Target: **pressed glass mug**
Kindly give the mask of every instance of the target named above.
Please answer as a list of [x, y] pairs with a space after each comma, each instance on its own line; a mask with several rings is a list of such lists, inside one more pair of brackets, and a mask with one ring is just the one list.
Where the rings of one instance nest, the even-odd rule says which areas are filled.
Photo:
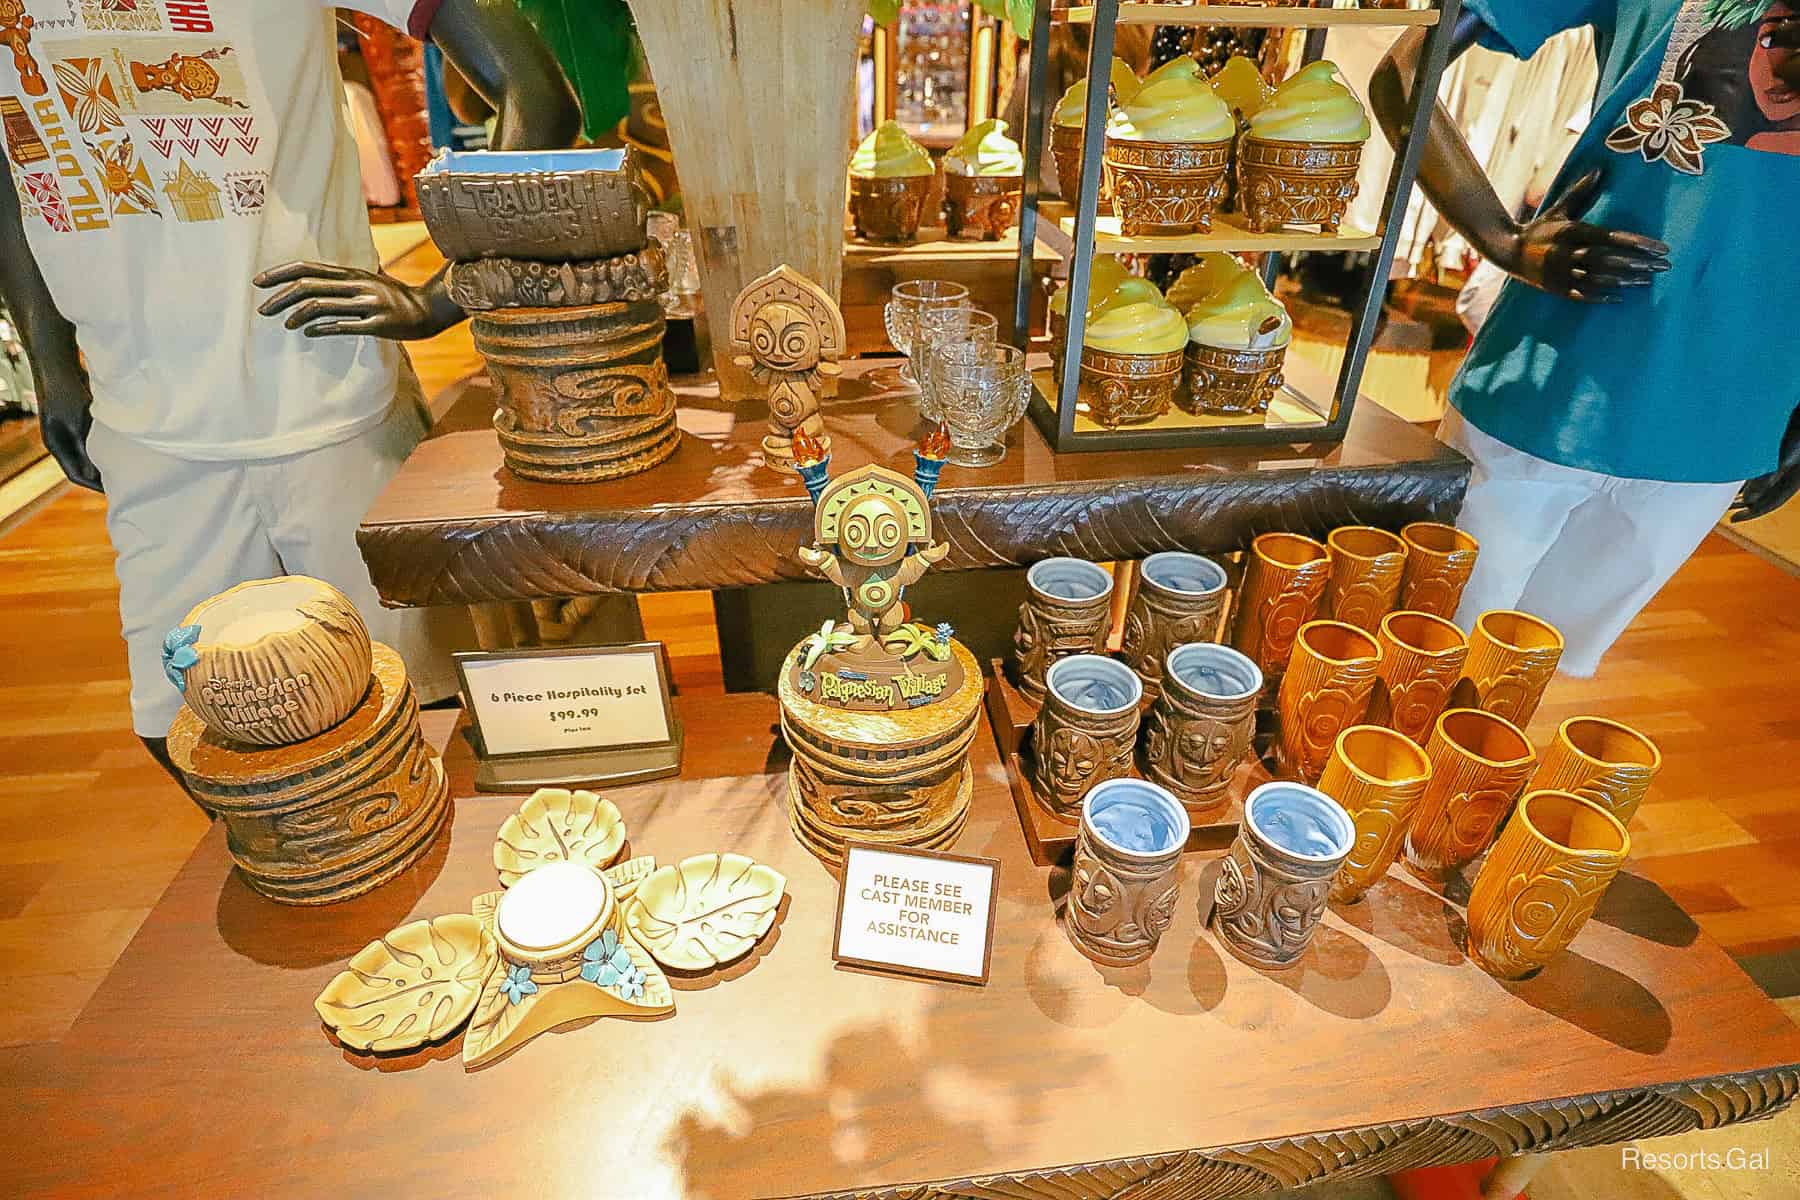
[[980, 467], [994, 464], [1005, 458], [1004, 435], [1022, 417], [1028, 404], [1032, 385], [1022, 349], [1004, 344], [985, 345], [975, 342], [962, 342], [946, 347], [935, 360], [934, 412], [948, 430], [952, 446], [945, 459], [963, 467]]
[[920, 313], [913, 341], [912, 368], [920, 390], [918, 405], [921, 414], [933, 423], [941, 422], [944, 416], [937, 401], [936, 368], [947, 349], [966, 343], [990, 347], [997, 341], [998, 319], [989, 312], [965, 304], [960, 306], [926, 310]]
[[[959, 306], [968, 302], [969, 292], [967, 286], [949, 281], [925, 279], [915, 279], [896, 284], [884, 309], [884, 324], [891, 345], [901, 354], [910, 356], [920, 313], [932, 309]], [[910, 382], [914, 381], [910, 362], [902, 364], [901, 375]]]

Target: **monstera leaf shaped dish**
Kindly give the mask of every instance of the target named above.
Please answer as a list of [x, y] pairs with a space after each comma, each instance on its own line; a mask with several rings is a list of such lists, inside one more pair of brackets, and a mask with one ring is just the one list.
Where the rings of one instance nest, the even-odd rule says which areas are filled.
[[314, 1007], [323, 1022], [334, 1029], [342, 1044], [358, 1050], [384, 1052], [409, 1050], [447, 1036], [467, 1020], [498, 957], [497, 945], [475, 917], [463, 913], [406, 924], [364, 947], [316, 999]]
[[662, 867], [644, 881], [624, 908], [625, 926], [661, 965], [679, 971], [705, 971], [743, 957], [771, 927], [786, 889], [783, 875], [740, 854], [714, 853], [690, 857], [677, 865]]
[[344, 1045], [356, 1050], [405, 1051], [449, 1036], [467, 1022], [461, 1053], [467, 1070], [490, 1065], [555, 1027], [596, 1017], [656, 1018], [674, 1012], [674, 1000], [664, 969], [703, 970], [740, 958], [771, 928], [786, 887], [782, 875], [737, 853], [701, 855], [660, 871], [648, 855], [615, 862], [626, 843], [626, 828], [615, 804], [590, 792], [541, 788], [502, 824], [492, 855], [504, 889], [474, 897], [471, 914], [455, 914], [405, 925], [364, 948], [315, 1000], [315, 1011]]
[[589, 791], [546, 788], [534, 792], [514, 815], [508, 817], [499, 830], [492, 855], [503, 885], [510, 887], [521, 876], [538, 866], [557, 861], [582, 861], [598, 870], [612, 866], [625, 844], [625, 825], [616, 804]]

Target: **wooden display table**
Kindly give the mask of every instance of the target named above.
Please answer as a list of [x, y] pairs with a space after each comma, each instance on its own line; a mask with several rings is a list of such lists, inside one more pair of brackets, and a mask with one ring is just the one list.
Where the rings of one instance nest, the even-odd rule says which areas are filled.
[[[155, 1190], [246, 1196], [534, 1194], [654, 1198], [838, 1195], [901, 1200], [1125, 1195], [1147, 1200], [1229, 1195], [1493, 1155], [1601, 1144], [1747, 1120], [1786, 1106], [1800, 1089], [1800, 1031], [1657, 887], [1624, 875], [1571, 950], [1534, 982], [1504, 986], [1480, 972], [1457, 949], [1460, 912], [1405, 878], [1389, 878], [1359, 908], [1329, 913], [1303, 966], [1277, 977], [1248, 969], [1196, 928], [1195, 893], [1205, 858], [1187, 859], [1178, 913], [1156, 956], [1136, 969], [1100, 969], [1075, 952], [1052, 915], [1066, 878], [1030, 864], [991, 738], [976, 739], [972, 815], [956, 850], [1002, 861], [991, 982], [984, 988], [912, 981], [834, 968], [829, 954], [837, 885], [788, 832], [772, 698], [752, 695], [688, 700], [684, 779], [610, 791], [628, 821], [633, 850], [669, 862], [717, 848], [741, 850], [787, 874], [791, 902], [773, 933], [725, 978], [678, 983], [675, 1016], [658, 1022], [605, 1021], [544, 1037], [489, 1069], [465, 1075], [456, 1042], [379, 1061], [336, 1048], [311, 1011], [312, 998], [363, 943], [406, 920], [455, 911], [495, 885], [490, 842], [517, 798], [474, 797], [461, 739], [449, 751], [456, 821], [420, 866], [358, 901], [301, 911], [262, 900], [233, 873], [221, 828], [208, 835], [61, 1043], [0, 1053], [0, 1086], [10, 1105], [0, 1136], [9, 1194], [110, 1195]], [[447, 733], [446, 713], [426, 713], [435, 736]]]
[[[368, 514], [357, 536], [382, 601], [395, 606], [470, 604], [592, 594], [739, 587], [807, 576], [792, 552], [809, 536], [813, 509], [800, 483], [759, 466], [766, 413], [721, 402], [712, 386], [676, 381], [683, 444], [666, 464], [627, 479], [584, 485], [531, 484], [505, 470], [490, 421], [494, 402], [485, 381], [468, 381], [435, 435], [417, 448]], [[1345, 442], [1334, 445], [1056, 454], [1029, 420], [1014, 427], [1005, 461], [980, 471], [946, 465], [933, 504], [938, 536], [952, 548], [940, 571], [1020, 566], [1060, 553], [1098, 560], [1136, 559], [1164, 549], [1217, 552], [1243, 549], [1255, 534], [1280, 528], [1322, 536], [1338, 524], [1367, 523], [1395, 529], [1412, 520], [1451, 519], [1460, 506], [1469, 468], [1466, 460], [1374, 403], [1358, 403]], [[834, 474], [874, 462], [912, 474], [912, 447], [923, 431], [894, 357], [847, 362], [839, 395], [822, 410], [833, 441]], [[1308, 394], [1322, 394], [1316, 370], [1290, 357], [1289, 373]]]

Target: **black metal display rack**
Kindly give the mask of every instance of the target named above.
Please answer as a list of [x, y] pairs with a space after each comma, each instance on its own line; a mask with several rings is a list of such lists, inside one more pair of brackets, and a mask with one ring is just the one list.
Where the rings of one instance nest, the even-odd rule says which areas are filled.
[[[1092, 24], [1080, 184], [1071, 215], [1060, 220], [1074, 246], [1068, 250], [1068, 317], [1058, 372], [1038, 372], [1029, 413], [1058, 451], [1111, 450], [1145, 447], [1309, 443], [1341, 440], [1347, 429], [1385, 295], [1385, 289], [1429, 122], [1418, 118], [1436, 96], [1461, 0], [1441, 0], [1432, 8], [1301, 7], [1247, 4], [1153, 4], [1100, 0], [1090, 7], [1050, 8], [1050, 0], [1037, 0], [1032, 41], [1024, 149], [1026, 168], [1021, 213], [1014, 321], [1015, 344], [1026, 346], [1033, 278], [1032, 256], [1040, 221], [1039, 169], [1045, 143], [1047, 111], [1057, 98], [1047, 95], [1048, 48], [1051, 23]], [[1396, 155], [1385, 189], [1378, 233], [1344, 228], [1333, 234], [1284, 231], [1256, 234], [1235, 223], [1234, 217], [1215, 218], [1213, 231], [1205, 234], [1125, 237], [1101, 227], [1097, 215], [1109, 102], [1109, 76], [1117, 24], [1308, 28], [1307, 60], [1319, 57], [1325, 29], [1339, 25], [1429, 29], [1422, 65], [1411, 99], [1406, 139]], [[1076, 405], [1091, 263], [1097, 247], [1103, 253], [1373, 251], [1376, 257], [1363, 294], [1353, 303], [1347, 345], [1329, 400], [1284, 387], [1285, 398], [1318, 419], [1252, 424], [1196, 418], [1185, 424], [1108, 429], [1078, 414]]]

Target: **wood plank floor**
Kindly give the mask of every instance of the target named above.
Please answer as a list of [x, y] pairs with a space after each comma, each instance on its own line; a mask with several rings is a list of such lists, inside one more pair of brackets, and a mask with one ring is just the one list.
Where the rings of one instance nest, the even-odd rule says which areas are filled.
[[[0, 522], [0, 982], [10, 1002], [0, 1008], [0, 1047], [52, 1040], [63, 1034], [205, 829], [207, 821], [144, 755], [130, 729], [115, 585], [101, 497], [66, 487], [18, 518]], [[1540, 745], [1561, 718], [1589, 711], [1625, 720], [1656, 738], [1664, 749], [1665, 770], [1632, 827], [1638, 868], [1663, 886], [1707, 930], [1779, 994], [1800, 994], [1800, 787], [1800, 695], [1793, 683], [1800, 652], [1800, 581], [1715, 536], [1624, 636], [1595, 681], [1559, 678], [1531, 730]], [[717, 689], [716, 639], [707, 595], [691, 593], [645, 599], [649, 636], [668, 641], [678, 685], [695, 690]], [[1616, 1150], [1567, 1156], [1534, 1195], [1737, 1195], [1722, 1184], [1700, 1179], [1642, 1192], [1615, 1191]], [[413, 350], [428, 395], [475, 364], [465, 328]], [[401, 272], [419, 279], [436, 266], [428, 250], [402, 261]], [[1799, 1146], [1795, 1122], [1784, 1122], [1781, 1140]]]

